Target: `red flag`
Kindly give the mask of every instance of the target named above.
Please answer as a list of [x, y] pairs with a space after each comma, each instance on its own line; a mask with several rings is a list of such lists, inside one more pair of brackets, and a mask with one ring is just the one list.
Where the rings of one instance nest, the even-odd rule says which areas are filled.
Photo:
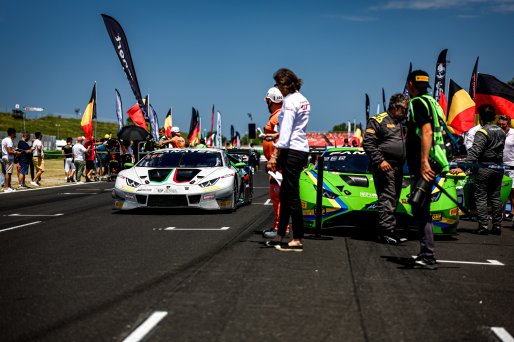
[[169, 139], [171, 137], [172, 119], [172, 109], [171, 106], [165, 118], [164, 126], [166, 135]]
[[477, 84], [475, 98], [477, 108], [482, 105], [489, 104], [495, 107], [497, 115], [506, 115], [512, 118], [514, 117], [514, 87], [500, 81], [493, 76], [479, 73], [477, 79]]
[[90, 100], [84, 111], [83, 116], [81, 121], [81, 125], [84, 132], [87, 141], [92, 140], [93, 134], [93, 119], [96, 118], [96, 84], [95, 82], [92, 92]]
[[444, 92], [441, 91], [439, 95], [439, 98], [438, 102], [441, 107], [442, 108], [446, 119], [447, 115], [447, 109], [448, 103], [445, 95]]
[[136, 125], [141, 127], [146, 130], [147, 130], [147, 125], [142, 111], [139, 104], [137, 102], [135, 105], [130, 108], [127, 112], [127, 114], [131, 119], [134, 123]]
[[467, 131], [475, 125], [475, 104], [468, 93], [452, 80], [450, 78], [449, 93], [449, 102], [447, 120], [447, 126], [453, 130], [455, 134], [461, 134]]

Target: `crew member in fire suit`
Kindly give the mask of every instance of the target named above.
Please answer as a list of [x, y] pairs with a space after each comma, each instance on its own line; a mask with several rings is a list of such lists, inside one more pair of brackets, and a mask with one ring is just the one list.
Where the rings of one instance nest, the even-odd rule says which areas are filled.
[[[475, 231], [476, 234], [485, 235], [489, 233], [497, 235], [501, 235], [502, 209], [502, 205], [500, 196], [501, 184], [504, 170], [485, 167], [479, 167], [476, 171], [475, 184], [475, 198], [478, 220], [478, 227]], [[472, 147], [468, 152], [466, 163], [475, 163], [487, 165], [503, 164], [503, 153], [506, 137], [506, 135], [502, 128], [493, 123], [496, 116], [495, 108], [492, 105], [486, 104], [478, 108], [480, 123], [483, 126], [476, 132]], [[488, 212], [487, 203], [489, 199], [492, 210], [492, 230], [488, 231]], [[462, 172], [462, 169], [457, 168], [450, 171], [453, 175]]]
[[406, 156], [404, 133], [402, 122], [406, 116], [409, 105], [409, 98], [403, 94], [398, 93], [391, 96], [387, 112], [376, 115], [368, 120], [364, 138], [362, 145], [371, 160], [374, 184], [378, 197], [378, 222], [377, 226], [378, 236], [378, 241], [389, 244], [397, 244], [406, 240], [395, 231], [396, 221], [394, 214], [400, 194], [403, 180], [403, 166]]

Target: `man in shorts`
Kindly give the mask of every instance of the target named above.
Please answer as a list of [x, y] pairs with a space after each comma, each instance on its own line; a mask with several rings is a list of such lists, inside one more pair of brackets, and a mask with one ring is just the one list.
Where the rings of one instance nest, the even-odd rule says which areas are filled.
[[18, 171], [18, 180], [20, 189], [26, 189], [28, 188], [25, 183], [25, 179], [29, 169], [30, 161], [32, 158], [32, 154], [33, 150], [28, 143], [30, 137], [30, 133], [24, 132], [21, 139], [18, 143], [17, 147], [20, 154], [18, 158], [19, 162]]
[[66, 140], [66, 145], [62, 147], [62, 154], [64, 158], [64, 170], [67, 182], [73, 182], [74, 180], [75, 166], [73, 160], [73, 138], [69, 136]]
[[7, 137], [3, 139], [1, 143], [2, 153], [2, 164], [5, 171], [4, 188], [4, 192], [13, 192], [17, 190], [11, 187], [11, 182], [12, 174], [14, 167], [14, 155], [20, 155], [20, 152], [15, 150], [13, 147], [13, 140], [16, 136], [16, 130], [13, 128], [8, 128], [7, 133]]
[[42, 138], [43, 136], [41, 132], [35, 132], [35, 139], [32, 146], [33, 150], [33, 154], [32, 159], [36, 172], [33, 181], [29, 182], [34, 186], [40, 186], [40, 180], [41, 176], [44, 171], [44, 152], [42, 142]]

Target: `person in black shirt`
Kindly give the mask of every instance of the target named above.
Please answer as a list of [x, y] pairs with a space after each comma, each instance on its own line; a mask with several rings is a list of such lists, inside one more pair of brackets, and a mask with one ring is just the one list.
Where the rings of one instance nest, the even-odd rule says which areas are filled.
[[28, 173], [30, 161], [32, 158], [32, 152], [33, 150], [27, 142], [30, 138], [30, 133], [24, 132], [21, 139], [18, 143], [17, 148], [21, 153], [18, 157], [19, 165], [18, 175], [19, 189], [26, 189], [29, 187], [25, 183], [25, 178]]
[[403, 166], [406, 154], [402, 122], [406, 115], [409, 104], [409, 98], [403, 94], [399, 93], [393, 95], [390, 99], [388, 111], [370, 118], [367, 124], [366, 131], [362, 145], [371, 161], [375, 188], [378, 196], [378, 221], [377, 228], [379, 242], [391, 244], [397, 244], [407, 240], [397, 235], [396, 229], [396, 220], [394, 214], [400, 194], [403, 178]]
[[75, 166], [73, 160], [73, 139], [72, 137], [68, 137], [66, 141], [66, 145], [62, 147], [62, 154], [64, 157], [64, 170], [67, 182], [73, 182], [74, 178], [73, 178], [75, 171]]

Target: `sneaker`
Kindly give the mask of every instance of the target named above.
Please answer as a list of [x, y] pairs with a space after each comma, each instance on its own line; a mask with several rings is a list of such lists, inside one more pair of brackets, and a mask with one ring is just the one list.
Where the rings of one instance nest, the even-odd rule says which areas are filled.
[[282, 244], [282, 241], [272, 240], [268, 241], [266, 241], [265, 245], [268, 247], [274, 247]]
[[513, 221], [513, 218], [514, 214], [510, 213], [506, 213], [504, 219], [506, 221]]
[[417, 256], [416, 258], [412, 258], [411, 261], [410, 266], [413, 267], [418, 267], [426, 269], [433, 270], [437, 269], [437, 262], [435, 258], [433, 257], [429, 257]]
[[483, 227], [480, 227], [472, 232], [475, 234], [482, 235], [488, 235], [489, 232], [487, 228]]
[[303, 245], [297, 245], [291, 246], [287, 244], [282, 244], [284, 245], [278, 244], [280, 245], [276, 245], [275, 248], [276, 249], [280, 251], [287, 252], [303, 252]]
[[263, 237], [268, 238], [275, 238], [278, 234], [277, 230], [273, 229], [268, 229], [270, 230], [264, 230], [263, 233], [262, 231]]
[[4, 188], [3, 192], [6, 193], [8, 193], [16, 191], [15, 189], [11, 188]]
[[393, 231], [388, 231], [383, 234], [378, 235], [377, 240], [382, 243], [386, 244], [390, 244], [394, 245], [407, 241], [407, 238], [400, 236]]
[[29, 189], [29, 187], [25, 185], [22, 184], [21, 186], [20, 184], [18, 188], [21, 189]]
[[38, 186], [39, 186], [41, 185], [36, 182], [32, 181], [31, 180], [30, 184], [37, 187]]

